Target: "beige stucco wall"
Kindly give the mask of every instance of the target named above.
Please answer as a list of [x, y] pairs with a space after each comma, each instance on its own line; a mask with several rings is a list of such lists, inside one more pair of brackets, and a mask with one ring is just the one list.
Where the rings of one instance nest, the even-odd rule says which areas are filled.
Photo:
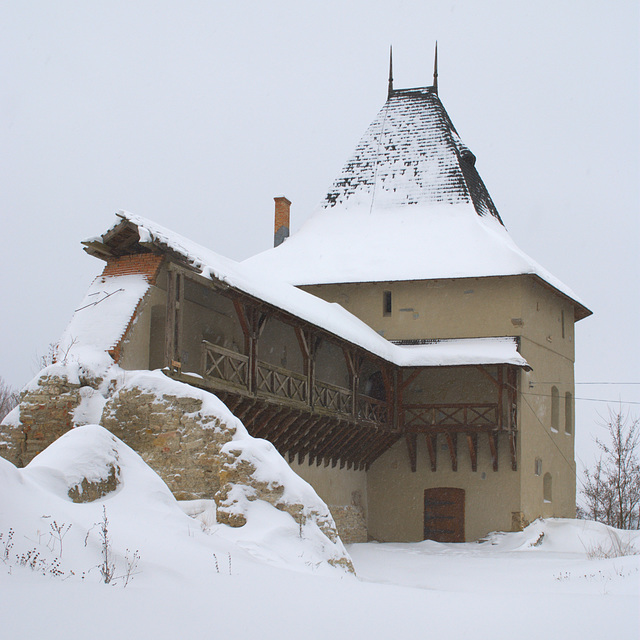
[[362, 508], [366, 517], [367, 507], [367, 472], [358, 470], [320, 465], [308, 465], [305, 461], [301, 464], [294, 461], [289, 465], [297, 474], [312, 485], [320, 497], [329, 505], [352, 505]]
[[[430, 472], [423, 438], [418, 443], [418, 470], [414, 475], [408, 469], [408, 459], [404, 440], [383, 456], [371, 467], [368, 480], [369, 534], [380, 539], [422, 539], [423, 489], [441, 486], [459, 487], [467, 491], [467, 539], [473, 539], [494, 529], [511, 528], [511, 512], [521, 512], [526, 520], [551, 516], [574, 517], [575, 511], [574, 415], [574, 309], [570, 302], [532, 275], [444, 280], [307, 286], [305, 290], [342, 305], [389, 339], [406, 339], [514, 336], [520, 339], [520, 351], [534, 369], [530, 373], [520, 372], [518, 455], [518, 472], [511, 471], [506, 440], [501, 441], [500, 468], [497, 474], [492, 471], [485, 444], [484, 459], [486, 479], [479, 481], [483, 471], [480, 454], [477, 473], [442, 471], [440, 462], [436, 473]], [[463, 391], [472, 402], [491, 392], [486, 383], [460, 368], [423, 372], [406, 394], [405, 400], [413, 402], [463, 402], [453, 399]], [[551, 388], [557, 387], [559, 395], [559, 424], [557, 432], [551, 429]], [[543, 500], [543, 478], [546, 473], [551, 473], [553, 493], [550, 503]], [[383, 297], [385, 291], [392, 291], [392, 314], [384, 316]], [[567, 430], [565, 423], [566, 393], [571, 393], [571, 424]], [[536, 458], [542, 460], [540, 475], [535, 475]], [[499, 502], [485, 497], [499, 495]]]
[[[521, 372], [521, 396], [519, 405], [520, 425], [519, 458], [522, 471], [522, 508], [525, 518], [530, 521], [538, 517], [575, 517], [576, 483], [574, 455], [575, 431], [574, 354], [574, 334], [573, 311], [569, 303], [533, 282], [524, 290], [524, 334], [521, 340], [521, 353], [533, 367], [532, 372]], [[555, 385], [559, 393], [559, 419], [556, 431], [551, 426], [552, 389]], [[543, 501], [543, 479], [546, 472], [552, 475], [552, 501]], [[571, 393], [570, 425], [566, 424], [566, 392]], [[535, 474], [535, 458], [541, 459], [540, 475]], [[562, 327], [564, 314], [564, 338]]]
[[374, 539], [385, 542], [400, 541], [419, 541], [423, 539], [424, 523], [424, 489], [439, 487], [452, 487], [465, 489], [465, 540], [475, 540], [494, 530], [511, 530], [512, 512], [519, 511], [520, 472], [511, 469], [507, 438], [502, 434], [498, 444], [498, 472], [493, 470], [487, 437], [479, 437], [477, 471], [473, 473], [465, 437], [458, 437], [458, 471], [452, 471], [450, 456], [443, 436], [438, 437], [437, 458], [437, 471], [431, 470], [425, 439], [418, 436], [417, 467], [415, 472], [411, 472], [406, 443], [403, 438], [388, 451], [375, 461], [368, 473], [367, 491], [368, 501], [368, 523], [369, 535]]
[[[153, 320], [157, 313], [153, 312], [154, 307], [164, 309], [166, 304], [166, 292], [156, 286], [152, 285], [146, 294], [132, 323], [123, 341], [120, 359], [118, 364], [123, 368], [128, 370], [145, 369], [150, 368], [152, 347], [150, 339], [152, 328], [156, 324]], [[164, 334], [161, 338], [162, 347], [164, 345]]]
[[[460, 338], [464, 337], [519, 336], [519, 323], [522, 313], [522, 277], [493, 277], [488, 278], [464, 278], [452, 280], [416, 281], [304, 286], [304, 289], [326, 300], [339, 303], [388, 339]], [[383, 295], [385, 291], [392, 291], [392, 314], [386, 317], [383, 312]]]

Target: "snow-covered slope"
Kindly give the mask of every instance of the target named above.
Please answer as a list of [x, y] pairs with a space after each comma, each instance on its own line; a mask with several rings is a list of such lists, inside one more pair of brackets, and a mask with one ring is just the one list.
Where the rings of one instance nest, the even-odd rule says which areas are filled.
[[[151, 581], [158, 567], [165, 567], [160, 572], [195, 574], [202, 577], [218, 572], [222, 562], [236, 564], [236, 568], [257, 561], [278, 567], [329, 575], [347, 575], [346, 571], [327, 562], [335, 555], [336, 544], [344, 551], [340, 542], [331, 543], [311, 520], [299, 525], [290, 515], [259, 499], [238, 500], [248, 523], [239, 528], [216, 524], [214, 501], [181, 507], [159, 476], [144, 463], [140, 456], [113, 435], [96, 424], [73, 429], [57, 440], [22, 470], [0, 458], [0, 556], [9, 571], [21, 568], [20, 557], [34, 549], [39, 556], [34, 572], [51, 576], [57, 572], [70, 581], [85, 579], [91, 582], [100, 582], [99, 564], [103, 561], [100, 533], [104, 507], [108, 520], [112, 560], [118, 576], [127, 571], [127, 558], [137, 549], [140, 557], [137, 569]], [[277, 465], [278, 454], [267, 442], [240, 438], [235, 446], [244, 446], [244, 459], [254, 463], [257, 454], [263, 457], [262, 474], [267, 481], [280, 480], [295, 498], [306, 491], [307, 501], [321, 503], [311, 488], [288, 468]], [[113, 470], [116, 481], [103, 496], [90, 502], [73, 502], [70, 495], [83, 494], [82, 483], [105, 484]], [[209, 520], [190, 518], [184, 511], [202, 515], [206, 510]], [[62, 541], [55, 527], [65, 531]], [[11, 547], [6, 545], [12, 528]]]
[[[0, 458], [0, 615], [3, 637], [61, 640], [136, 638], [160, 640], [188, 637], [260, 638], [264, 640], [413, 637], [479, 638], [535, 640], [541, 636], [580, 640], [611, 637], [621, 640], [636, 640], [639, 634], [640, 556], [588, 559], [588, 549], [606, 548], [613, 535], [638, 546], [638, 532], [624, 533], [588, 521], [551, 521], [535, 523], [524, 532], [492, 536], [486, 543], [446, 544], [427, 542], [412, 544], [362, 544], [349, 547], [361, 581], [336, 571], [331, 575], [286, 571], [282, 562], [274, 565], [268, 542], [271, 530], [258, 529], [253, 549], [244, 547], [214, 524], [210, 535], [203, 532], [199, 522], [184, 515], [155, 477], [107, 434], [86, 428], [86, 454], [101, 442], [116, 450], [125, 482], [115, 494], [97, 503], [77, 505], [64, 498], [64, 487], [77, 478], [73, 463], [63, 460], [72, 449], [50, 454], [32, 467], [19, 471]], [[120, 577], [137, 550], [140, 560], [126, 589], [121, 576], [113, 586], [102, 584], [97, 566], [101, 559], [98, 532], [105, 504], [114, 558]], [[34, 549], [44, 556], [46, 568], [59, 556], [62, 576], [21, 565], [14, 557]], [[50, 533], [53, 522], [59, 527], [72, 525], [62, 540], [62, 548]], [[54, 467], [63, 466], [62, 476]]]

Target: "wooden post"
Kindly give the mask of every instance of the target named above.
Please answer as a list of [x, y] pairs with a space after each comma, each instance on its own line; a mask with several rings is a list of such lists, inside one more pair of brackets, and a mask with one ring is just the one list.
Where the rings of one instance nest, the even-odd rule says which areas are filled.
[[182, 332], [184, 300], [184, 275], [180, 272], [172, 269], [170, 264], [167, 274], [167, 294], [165, 336], [165, 351], [164, 355], [165, 365], [172, 368], [180, 366], [182, 346]]
[[165, 366], [170, 367], [175, 357], [175, 337], [176, 331], [175, 327], [176, 319], [176, 272], [169, 267], [167, 274], [166, 311], [165, 336], [165, 343], [164, 356]]
[[503, 403], [503, 392], [504, 388], [503, 373], [503, 365], [498, 365], [498, 413], [497, 418], [498, 424], [498, 428], [502, 430], [503, 424], [503, 414], [504, 410]]

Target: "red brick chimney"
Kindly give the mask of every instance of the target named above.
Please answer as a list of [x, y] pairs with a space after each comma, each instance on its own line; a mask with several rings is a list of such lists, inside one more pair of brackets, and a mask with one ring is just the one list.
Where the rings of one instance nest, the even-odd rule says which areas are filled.
[[290, 219], [290, 209], [291, 203], [285, 196], [274, 197], [275, 205], [274, 245], [276, 247], [283, 243], [285, 239], [289, 237]]

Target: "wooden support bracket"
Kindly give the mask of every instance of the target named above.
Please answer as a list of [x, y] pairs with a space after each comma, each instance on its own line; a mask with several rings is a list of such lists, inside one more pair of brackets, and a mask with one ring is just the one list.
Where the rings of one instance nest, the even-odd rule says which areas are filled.
[[471, 462], [471, 467], [473, 472], [477, 472], [477, 457], [478, 437], [476, 433], [466, 435], [468, 445]]
[[412, 472], [416, 472], [417, 468], [417, 434], [413, 433], [407, 433], [405, 436], [406, 444], [407, 444], [410, 466]]
[[447, 432], [445, 435], [450, 455], [452, 467], [452, 471], [457, 472], [457, 434], [455, 433]]
[[437, 434], [425, 434], [426, 442], [430, 460], [431, 471], [435, 472], [437, 469]]
[[498, 438], [497, 433], [491, 431], [488, 435], [489, 444], [491, 455], [493, 469], [494, 473], [498, 471]]

